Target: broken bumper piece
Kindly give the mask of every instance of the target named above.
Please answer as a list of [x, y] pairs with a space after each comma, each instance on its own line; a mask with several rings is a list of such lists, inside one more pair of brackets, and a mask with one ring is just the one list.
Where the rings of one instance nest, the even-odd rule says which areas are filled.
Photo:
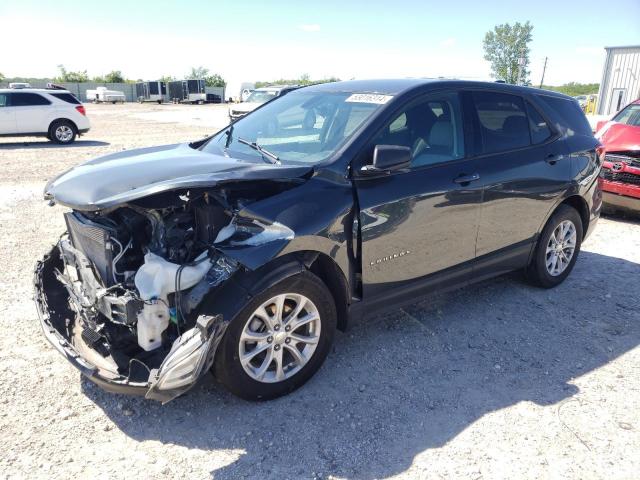
[[38, 314], [45, 337], [59, 352], [87, 378], [105, 390], [111, 392], [142, 396], [165, 403], [188, 391], [212, 365], [216, 349], [227, 326], [220, 315], [213, 316], [201, 315], [198, 319], [195, 327], [186, 331], [174, 341], [171, 349], [158, 368], [150, 370], [147, 379], [134, 380], [122, 374], [89, 346], [78, 332], [81, 328], [79, 316], [70, 306], [72, 304], [68, 288], [58, 278], [63, 265], [57, 245], [36, 265], [34, 278], [35, 288], [35, 298]]

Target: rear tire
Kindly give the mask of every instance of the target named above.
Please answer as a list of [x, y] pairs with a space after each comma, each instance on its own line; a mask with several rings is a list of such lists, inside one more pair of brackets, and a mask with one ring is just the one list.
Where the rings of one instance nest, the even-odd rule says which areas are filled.
[[74, 142], [77, 134], [77, 130], [74, 124], [67, 120], [55, 120], [50, 126], [48, 134], [48, 137], [52, 142], [60, 144], [70, 144]]
[[214, 375], [226, 388], [239, 397], [249, 400], [268, 400], [287, 394], [301, 386], [316, 373], [326, 358], [333, 340], [337, 321], [336, 309], [332, 295], [322, 281], [311, 272], [304, 272], [287, 278], [257, 294], [231, 322], [219, 346], [214, 365]]
[[534, 285], [545, 288], [552, 288], [563, 282], [571, 272], [579, 255], [583, 233], [583, 227], [581, 217], [575, 209], [567, 205], [560, 205], [546, 224], [537, 242], [532, 260], [526, 271], [527, 278]]

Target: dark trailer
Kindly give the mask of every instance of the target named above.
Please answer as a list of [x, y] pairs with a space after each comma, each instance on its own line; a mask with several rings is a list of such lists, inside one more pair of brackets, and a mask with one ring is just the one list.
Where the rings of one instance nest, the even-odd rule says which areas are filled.
[[207, 100], [207, 96], [205, 90], [205, 80], [201, 79], [193, 79], [189, 80], [169, 81], [168, 87], [170, 100], [175, 103], [205, 103]]
[[146, 82], [136, 82], [136, 97], [139, 103], [146, 102], [150, 102], [154, 101], [160, 104], [163, 102], [167, 92], [166, 83], [161, 81], [150, 81]]

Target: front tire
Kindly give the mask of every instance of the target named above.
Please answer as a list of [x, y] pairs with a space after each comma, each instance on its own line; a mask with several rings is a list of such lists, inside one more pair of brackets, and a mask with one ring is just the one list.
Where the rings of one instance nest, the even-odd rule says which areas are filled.
[[287, 278], [257, 294], [231, 322], [220, 344], [214, 366], [214, 374], [225, 387], [237, 396], [249, 400], [268, 400], [287, 394], [303, 385], [320, 368], [328, 353], [333, 340], [337, 322], [336, 309], [331, 293], [320, 279], [310, 272], [303, 272]]
[[49, 129], [48, 138], [55, 143], [62, 144], [70, 144], [74, 142], [77, 134], [77, 130], [74, 124], [69, 121], [65, 120], [55, 120], [51, 125]]
[[561, 205], [547, 222], [539, 238], [534, 252], [534, 256], [527, 270], [527, 278], [535, 285], [545, 288], [552, 288], [563, 282], [572, 271], [580, 251], [583, 234], [583, 227], [581, 217], [575, 209], [567, 205]]

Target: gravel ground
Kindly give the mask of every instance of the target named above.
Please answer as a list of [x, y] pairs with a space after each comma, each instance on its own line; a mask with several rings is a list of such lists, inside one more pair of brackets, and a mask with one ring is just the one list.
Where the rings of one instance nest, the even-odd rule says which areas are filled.
[[186, 107], [145, 105], [87, 106], [93, 129], [72, 147], [57, 147], [42, 139], [0, 139], [0, 439], [0, 477], [17, 478], [359, 478], [581, 478], [638, 478], [640, 467], [640, 287], [640, 222], [606, 217], [586, 244], [574, 271], [565, 283], [551, 292], [530, 287], [514, 274], [421, 302], [392, 313], [353, 323], [346, 334], [339, 333], [326, 364], [306, 386], [289, 396], [267, 403], [250, 403], [234, 398], [208, 377], [186, 395], [164, 406], [141, 399], [105, 393], [83, 378], [45, 341], [37, 321], [31, 286], [33, 265], [63, 229], [62, 208], [48, 208], [41, 199], [42, 186], [56, 173], [86, 159], [122, 149], [196, 139], [224, 125], [225, 111], [221, 106]]

